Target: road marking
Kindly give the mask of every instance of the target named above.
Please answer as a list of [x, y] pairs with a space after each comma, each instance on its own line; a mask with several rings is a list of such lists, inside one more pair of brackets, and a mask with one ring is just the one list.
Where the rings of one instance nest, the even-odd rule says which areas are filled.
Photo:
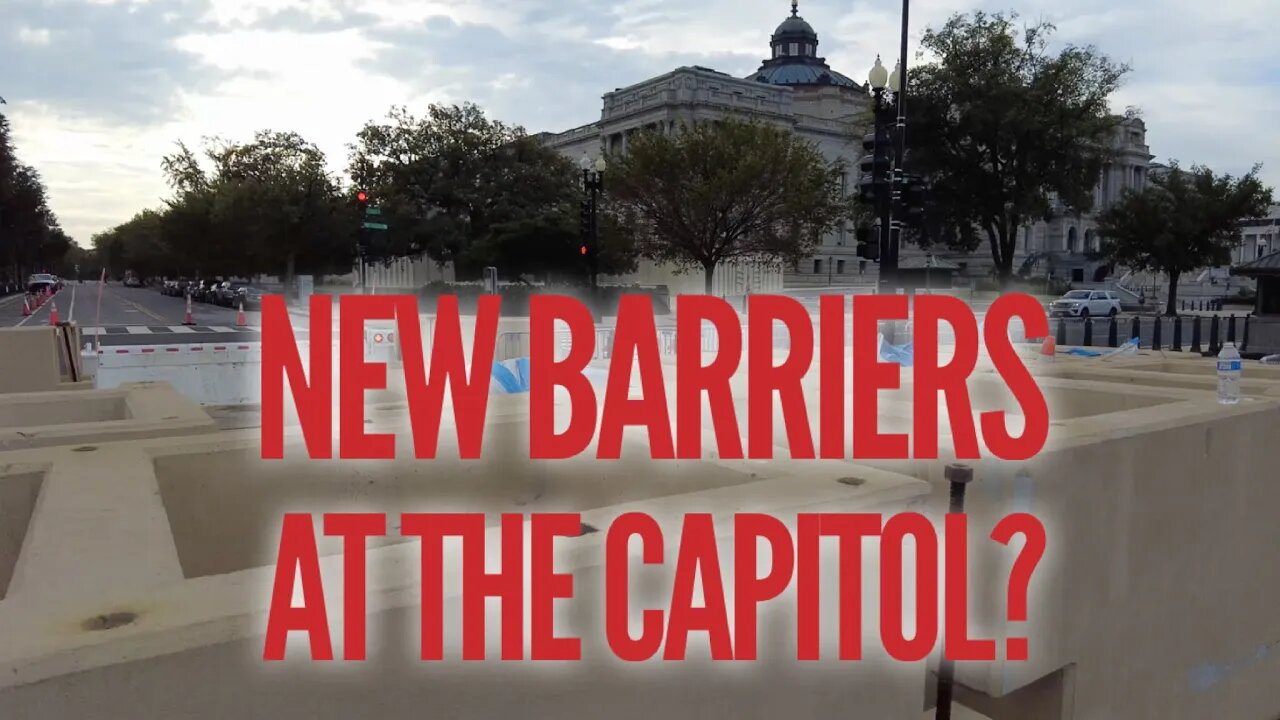
[[150, 334], [151, 330], [145, 326], [127, 326], [127, 330], [129, 334]]
[[112, 291], [111, 292], [112, 296], [122, 303], [130, 306], [137, 311], [142, 313], [164, 324], [164, 318], [154, 313], [142, 306], [119, 295]]
[[173, 332], [178, 333], [194, 333], [195, 331], [192, 327], [184, 326], [171, 326], [170, 328]]
[[73, 286], [71, 299], [66, 320], [67, 322], [71, 322], [74, 317], [75, 304], [76, 296], [76, 286]]
[[36, 307], [29, 316], [23, 318], [20, 322], [15, 325], [15, 327], [22, 327], [28, 322], [37, 317], [42, 309], [51, 303], [47, 301], [41, 305]]

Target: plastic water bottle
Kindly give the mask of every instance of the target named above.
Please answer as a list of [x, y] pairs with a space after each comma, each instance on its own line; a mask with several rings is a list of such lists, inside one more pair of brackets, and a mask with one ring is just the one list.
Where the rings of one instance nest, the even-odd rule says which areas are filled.
[[1240, 383], [1242, 372], [1242, 364], [1241, 357], [1234, 344], [1229, 342], [1224, 345], [1217, 358], [1218, 399], [1221, 404], [1237, 404], [1240, 399]]

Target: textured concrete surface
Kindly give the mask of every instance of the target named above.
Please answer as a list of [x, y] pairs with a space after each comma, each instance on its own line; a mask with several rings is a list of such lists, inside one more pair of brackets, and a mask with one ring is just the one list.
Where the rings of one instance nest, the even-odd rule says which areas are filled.
[[[370, 550], [371, 660], [359, 667], [327, 668], [304, 662], [269, 667], [259, 660], [281, 510], [367, 509], [389, 512], [461, 509], [520, 512], [581, 509], [584, 522], [603, 529], [621, 512], [644, 510], [657, 518], [672, 549], [684, 512], [713, 511], [724, 522], [736, 511], [901, 510], [928, 491], [923, 482], [851, 463], [815, 463], [772, 473], [754, 463], [568, 462], [551, 468], [519, 460], [520, 414], [499, 402], [485, 452], [509, 451], [484, 465], [448, 461], [345, 464], [256, 460], [257, 430], [239, 430], [201, 436], [98, 444], [90, 453], [61, 448], [7, 452], [3, 459], [20, 472], [0, 478], [0, 488], [30, 483], [34, 473], [44, 484], [22, 547], [4, 551], [16, 560], [13, 581], [0, 613], [0, 703], [20, 717], [171, 717], [350, 717], [368, 713], [372, 685], [355, 689], [354, 683], [376, 680], [379, 712], [406, 714], [428, 707], [455, 717], [557, 717], [607, 714], [611, 717], [774, 717], [785, 709], [807, 716], [843, 715], [877, 720], [918, 717], [922, 704], [923, 664], [888, 664], [871, 649], [855, 674], [846, 666], [768, 662], [754, 666], [710, 665], [696, 659], [705, 642], [693, 634], [690, 662], [626, 667], [606, 660], [599, 644], [584, 649], [595, 660], [567, 667], [502, 664], [424, 666], [415, 660], [419, 565], [417, 543], [389, 542]], [[575, 571], [576, 596], [561, 625], [598, 640], [603, 531], [558, 543], [557, 569]], [[322, 565], [332, 614], [341, 606], [341, 548], [322, 543]], [[446, 562], [449, 612], [456, 612], [460, 575], [455, 561]], [[732, 526], [719, 525], [723, 557], [730, 557]], [[127, 470], [106, 483], [93, 468], [104, 465]], [[794, 632], [790, 614], [779, 620], [784, 635]], [[393, 427], [396, 408], [375, 417]], [[634, 459], [642, 448], [631, 442], [623, 454]]]
[[165, 383], [131, 383], [114, 390], [91, 390], [36, 392], [0, 395], [0, 450], [42, 447], [125, 439], [202, 433], [214, 429], [215, 423], [200, 407]]

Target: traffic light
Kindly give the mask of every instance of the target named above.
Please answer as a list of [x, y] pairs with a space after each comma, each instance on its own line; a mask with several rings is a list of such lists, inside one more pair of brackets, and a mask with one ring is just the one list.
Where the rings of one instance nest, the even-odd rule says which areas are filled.
[[369, 196], [367, 192], [363, 190], [356, 191], [356, 198], [357, 204], [362, 216], [367, 209], [369, 204]]
[[871, 228], [860, 225], [855, 230], [856, 252], [856, 256], [863, 259], [872, 260], [878, 260], [879, 256], [879, 239], [872, 234]]
[[923, 225], [928, 192], [928, 185], [922, 176], [914, 174], [907, 174], [904, 180], [902, 197], [903, 221], [907, 227], [918, 228]]
[[865, 135], [862, 143], [866, 153], [859, 162], [859, 198], [863, 203], [874, 207], [887, 200], [891, 174], [891, 144], [888, 130], [882, 129]]
[[591, 202], [588, 200], [583, 200], [581, 214], [582, 222], [581, 228], [582, 236], [582, 244], [577, 251], [584, 259], [590, 250], [591, 241]]

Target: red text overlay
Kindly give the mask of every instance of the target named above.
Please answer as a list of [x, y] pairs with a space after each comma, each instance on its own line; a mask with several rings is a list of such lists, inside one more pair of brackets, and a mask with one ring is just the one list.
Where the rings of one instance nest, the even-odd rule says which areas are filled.
[[[713, 516], [694, 512], [685, 516], [677, 537], [667, 537], [654, 517], [636, 512], [619, 515], [594, 541], [600, 557], [586, 563], [604, 567], [603, 634], [612, 653], [624, 661], [683, 660], [691, 643], [706, 643], [714, 660], [756, 660], [759, 610], [794, 588], [796, 660], [821, 660], [820, 639], [834, 630], [821, 627], [819, 541], [838, 538], [838, 659], [852, 661], [864, 658], [862, 575], [869, 572], [878, 575], [879, 639], [890, 658], [907, 662], [926, 659], [941, 642], [945, 657], [958, 660], [1028, 659], [1027, 639], [1009, 636], [1003, 644], [971, 635], [968, 619], [969, 544], [966, 515], [948, 514], [940, 530], [921, 514], [811, 513], [790, 516], [789, 524], [770, 514], [732, 515], [731, 558], [722, 558]], [[421, 631], [419, 656], [425, 661], [486, 659], [487, 633], [498, 633], [501, 660], [580, 660], [583, 640], [555, 630], [556, 603], [573, 601], [576, 581], [572, 572], [556, 566], [556, 547], [581, 541], [581, 517], [575, 513], [506, 514], [497, 529], [487, 530], [483, 513], [407, 513], [400, 516], [400, 534], [420, 542]], [[291, 633], [307, 637], [312, 660], [335, 660], [329, 616], [341, 613], [343, 661], [366, 659], [367, 547], [370, 539], [387, 535], [387, 516], [377, 513], [287, 514], [284, 520], [264, 651], [265, 660], [283, 660]], [[1023, 538], [1009, 583], [1008, 621], [1025, 621], [1027, 583], [1046, 546], [1044, 527], [1030, 514], [1004, 516], [988, 537], [1002, 546]], [[342, 608], [326, 608], [316, 533], [343, 538]], [[669, 600], [661, 607], [637, 605], [631, 591], [631, 576], [644, 566], [668, 564], [674, 580]], [[461, 597], [461, 648], [445, 647], [445, 601]], [[460, 572], [446, 572], [446, 539], [461, 539]], [[863, 568], [863, 542], [876, 539], [880, 550], [874, 569]], [[486, 627], [485, 603], [495, 597], [501, 604], [499, 627]], [[499, 544], [499, 570], [486, 569], [486, 538]], [[758, 572], [761, 548], [768, 546], [769, 571]], [[695, 602], [695, 586], [701, 586], [701, 601]], [[731, 566], [733, 582], [722, 580]]]
[[[981, 324], [964, 301], [948, 296], [863, 295], [822, 297], [816, 316], [796, 299], [780, 296], [750, 296], [744, 318], [727, 302], [710, 296], [680, 295], [676, 300], [674, 380], [665, 376], [651, 299], [646, 295], [622, 296], [613, 328], [606, 383], [600, 394], [584, 372], [597, 354], [595, 323], [586, 306], [568, 297], [549, 295], [532, 296], [528, 321], [530, 454], [534, 459], [562, 459], [593, 450], [598, 459], [617, 459], [626, 427], [644, 428], [654, 459], [696, 459], [704, 455], [704, 408], [717, 457], [764, 459], [775, 455], [773, 400], [778, 399], [790, 458], [930, 459], [939, 457], [939, 413], [945, 411], [955, 458], [1028, 460], [1044, 447], [1049, 427], [1048, 404], [1009, 337], [1015, 325], [1030, 339], [1049, 334], [1044, 308], [1030, 295], [1001, 296], [989, 307]], [[369, 432], [365, 420], [365, 393], [388, 386], [388, 365], [365, 360], [365, 322], [394, 320], [411, 423], [413, 458], [434, 459], [442, 429], [456, 434], [461, 458], [480, 458], [500, 314], [499, 296], [482, 296], [471, 331], [465, 335], [456, 297], [441, 296], [427, 339], [414, 296], [341, 296], [335, 374], [332, 296], [312, 296], [306, 364], [282, 298], [267, 296], [262, 310], [262, 457], [284, 458], [286, 386], [297, 410], [307, 457], [334, 458], [333, 424], [337, 413], [337, 457], [345, 459], [390, 459], [398, 453], [395, 434]], [[968, 384], [982, 352], [1019, 407], [1016, 435], [1004, 409], [974, 413]], [[910, 368], [881, 359], [878, 340], [883, 321], [912, 320], [913, 359]], [[906, 380], [911, 384], [911, 432], [883, 432], [880, 426], [880, 392], [901, 388]], [[954, 352], [941, 363], [938, 337], [945, 326], [954, 337]], [[745, 412], [736, 406], [731, 382], [744, 378]], [[783, 358], [777, 357], [773, 338], [780, 327], [789, 339]], [[701, 339], [705, 328], [713, 328], [717, 349], [705, 353]], [[561, 357], [558, 327], [569, 329], [570, 350]], [[567, 414], [567, 426], [557, 431], [557, 412]], [[568, 395], [568, 404], [554, 402], [557, 391]], [[453, 417], [444, 417], [447, 391]], [[667, 383], [675, 383], [670, 403]]]

